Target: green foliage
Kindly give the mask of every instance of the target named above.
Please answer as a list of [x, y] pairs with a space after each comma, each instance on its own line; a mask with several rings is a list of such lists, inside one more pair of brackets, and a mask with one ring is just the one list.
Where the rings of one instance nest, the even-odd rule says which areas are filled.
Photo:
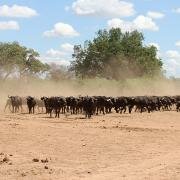
[[19, 45], [19, 43], [18, 42], [14, 42], [12, 43], [0, 43], [0, 77], [1, 79], [5, 79], [9, 77], [12, 74], [19, 74], [20, 77], [33, 75], [45, 72], [46, 71], [50, 68], [49, 67], [47, 64], [44, 64], [36, 58], [40, 57], [39, 56], [38, 52], [34, 51], [36, 50], [26, 48], [26, 47]]
[[87, 41], [84, 43], [84, 47], [78, 45], [74, 46], [74, 52], [73, 56], [74, 60], [71, 64], [71, 70], [75, 71], [76, 77], [87, 78], [95, 78], [95, 77], [111, 79], [123, 79], [141, 77], [146, 76], [151, 77], [162, 74], [162, 61], [157, 56], [157, 49], [153, 46], [147, 47], [142, 44], [144, 39], [143, 34], [137, 31], [122, 33], [118, 27], [117, 29], [112, 29], [108, 31], [106, 30], [99, 30], [95, 38], [91, 41]]

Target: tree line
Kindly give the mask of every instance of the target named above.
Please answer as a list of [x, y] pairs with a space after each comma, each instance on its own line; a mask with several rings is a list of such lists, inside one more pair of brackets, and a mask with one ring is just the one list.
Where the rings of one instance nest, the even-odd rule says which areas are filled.
[[163, 64], [161, 59], [157, 55], [157, 48], [154, 46], [146, 46], [143, 44], [144, 38], [143, 34], [137, 31], [129, 32], [122, 33], [121, 29], [118, 28], [114, 29], [106, 30], [106, 29], [98, 31], [95, 38], [90, 41], [85, 41], [84, 45], [76, 45], [74, 48], [73, 60], [71, 64], [71, 69], [74, 70], [77, 77], [86, 78], [93, 78], [95, 77], [120, 80], [118, 79], [136, 78], [145, 76], [151, 78], [155, 76], [163, 76], [163, 71], [162, 66]]
[[83, 79], [88, 78], [104, 78], [109, 79], [122, 80], [130, 78], [147, 77], [151, 78], [157, 76], [163, 76], [162, 61], [157, 55], [157, 48], [153, 46], [148, 46], [144, 45], [144, 37], [142, 33], [137, 31], [129, 32], [122, 33], [121, 29], [118, 28], [114, 29], [107, 30], [99, 30], [93, 40], [89, 40], [85, 41], [83, 45], [74, 45], [74, 52], [72, 55], [73, 61], [72, 59], [70, 67], [65, 67], [59, 66], [55, 64], [50, 64], [44, 63], [39, 60], [39, 53], [33, 49], [31, 49], [21, 45], [17, 42], [8, 43], [4, 42], [0, 42], [0, 79], [5, 80], [10, 77], [16, 77], [21, 79], [25, 77], [48, 78], [55, 80], [66, 79], [74, 77]]

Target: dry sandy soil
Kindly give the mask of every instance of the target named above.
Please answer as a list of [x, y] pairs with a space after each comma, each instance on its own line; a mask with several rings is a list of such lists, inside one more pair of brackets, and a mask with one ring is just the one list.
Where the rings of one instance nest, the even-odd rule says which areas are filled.
[[[95, 116], [90, 120], [82, 118], [82, 115], [76, 116], [63, 115], [58, 119], [50, 119], [47, 115], [41, 114], [30, 115], [28, 114], [11, 114], [0, 112], [0, 180], [27, 180], [81, 180], [113, 180], [128, 179], [132, 180], [151, 179], [159, 180], [174, 179], [180, 180], [180, 114], [176, 112], [158, 112], [149, 114], [145, 113], [141, 114], [137, 113], [130, 114], [115, 114]], [[39, 162], [34, 162], [33, 159], [39, 160]]]

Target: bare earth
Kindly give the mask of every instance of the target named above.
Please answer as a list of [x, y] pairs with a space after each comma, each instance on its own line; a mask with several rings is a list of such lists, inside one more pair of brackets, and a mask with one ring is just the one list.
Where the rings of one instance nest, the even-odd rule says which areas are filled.
[[[146, 179], [165, 180], [180, 179], [180, 113], [174, 112], [156, 112], [151, 114], [145, 113], [133, 113], [132, 115], [126, 114], [115, 114], [95, 116], [90, 120], [82, 118], [82, 115], [76, 116], [66, 116], [62, 115], [59, 119], [49, 118], [44, 114], [37, 114], [33, 115], [25, 114], [0, 114], [0, 180], [22, 180], [61, 180], [65, 179], [70, 180], [117, 180], [124, 179], [137, 180]], [[38, 159], [40, 162], [34, 162], [33, 159]]]

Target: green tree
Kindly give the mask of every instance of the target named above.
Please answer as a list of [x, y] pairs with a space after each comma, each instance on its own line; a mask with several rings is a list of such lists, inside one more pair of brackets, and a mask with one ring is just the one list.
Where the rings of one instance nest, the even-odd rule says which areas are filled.
[[85, 41], [84, 46], [78, 45], [74, 46], [74, 52], [73, 57], [74, 59], [71, 64], [71, 70], [75, 71], [76, 76], [84, 78], [88, 77], [89, 78], [99, 77], [102, 78], [114, 79], [118, 80], [119, 79], [134, 78], [143, 76], [147, 76], [151, 77], [162, 73], [162, 61], [157, 56], [157, 51], [156, 47], [152, 46], [148, 47], [143, 45], [144, 38], [142, 33], [137, 31], [122, 33], [120, 28], [113, 29], [108, 30], [99, 30], [97, 33], [95, 38], [91, 41]]
[[26, 48], [27, 47], [21, 46], [18, 42], [8, 43], [2, 43], [1, 41], [0, 46], [0, 78], [5, 80], [6, 79], [11, 75], [15, 73], [20, 75], [19, 76], [20, 78], [24, 76], [34, 75], [38, 75], [48, 70], [49, 68], [50, 67], [46, 64], [43, 64], [39, 59], [38, 61], [39, 54], [35, 50]]

